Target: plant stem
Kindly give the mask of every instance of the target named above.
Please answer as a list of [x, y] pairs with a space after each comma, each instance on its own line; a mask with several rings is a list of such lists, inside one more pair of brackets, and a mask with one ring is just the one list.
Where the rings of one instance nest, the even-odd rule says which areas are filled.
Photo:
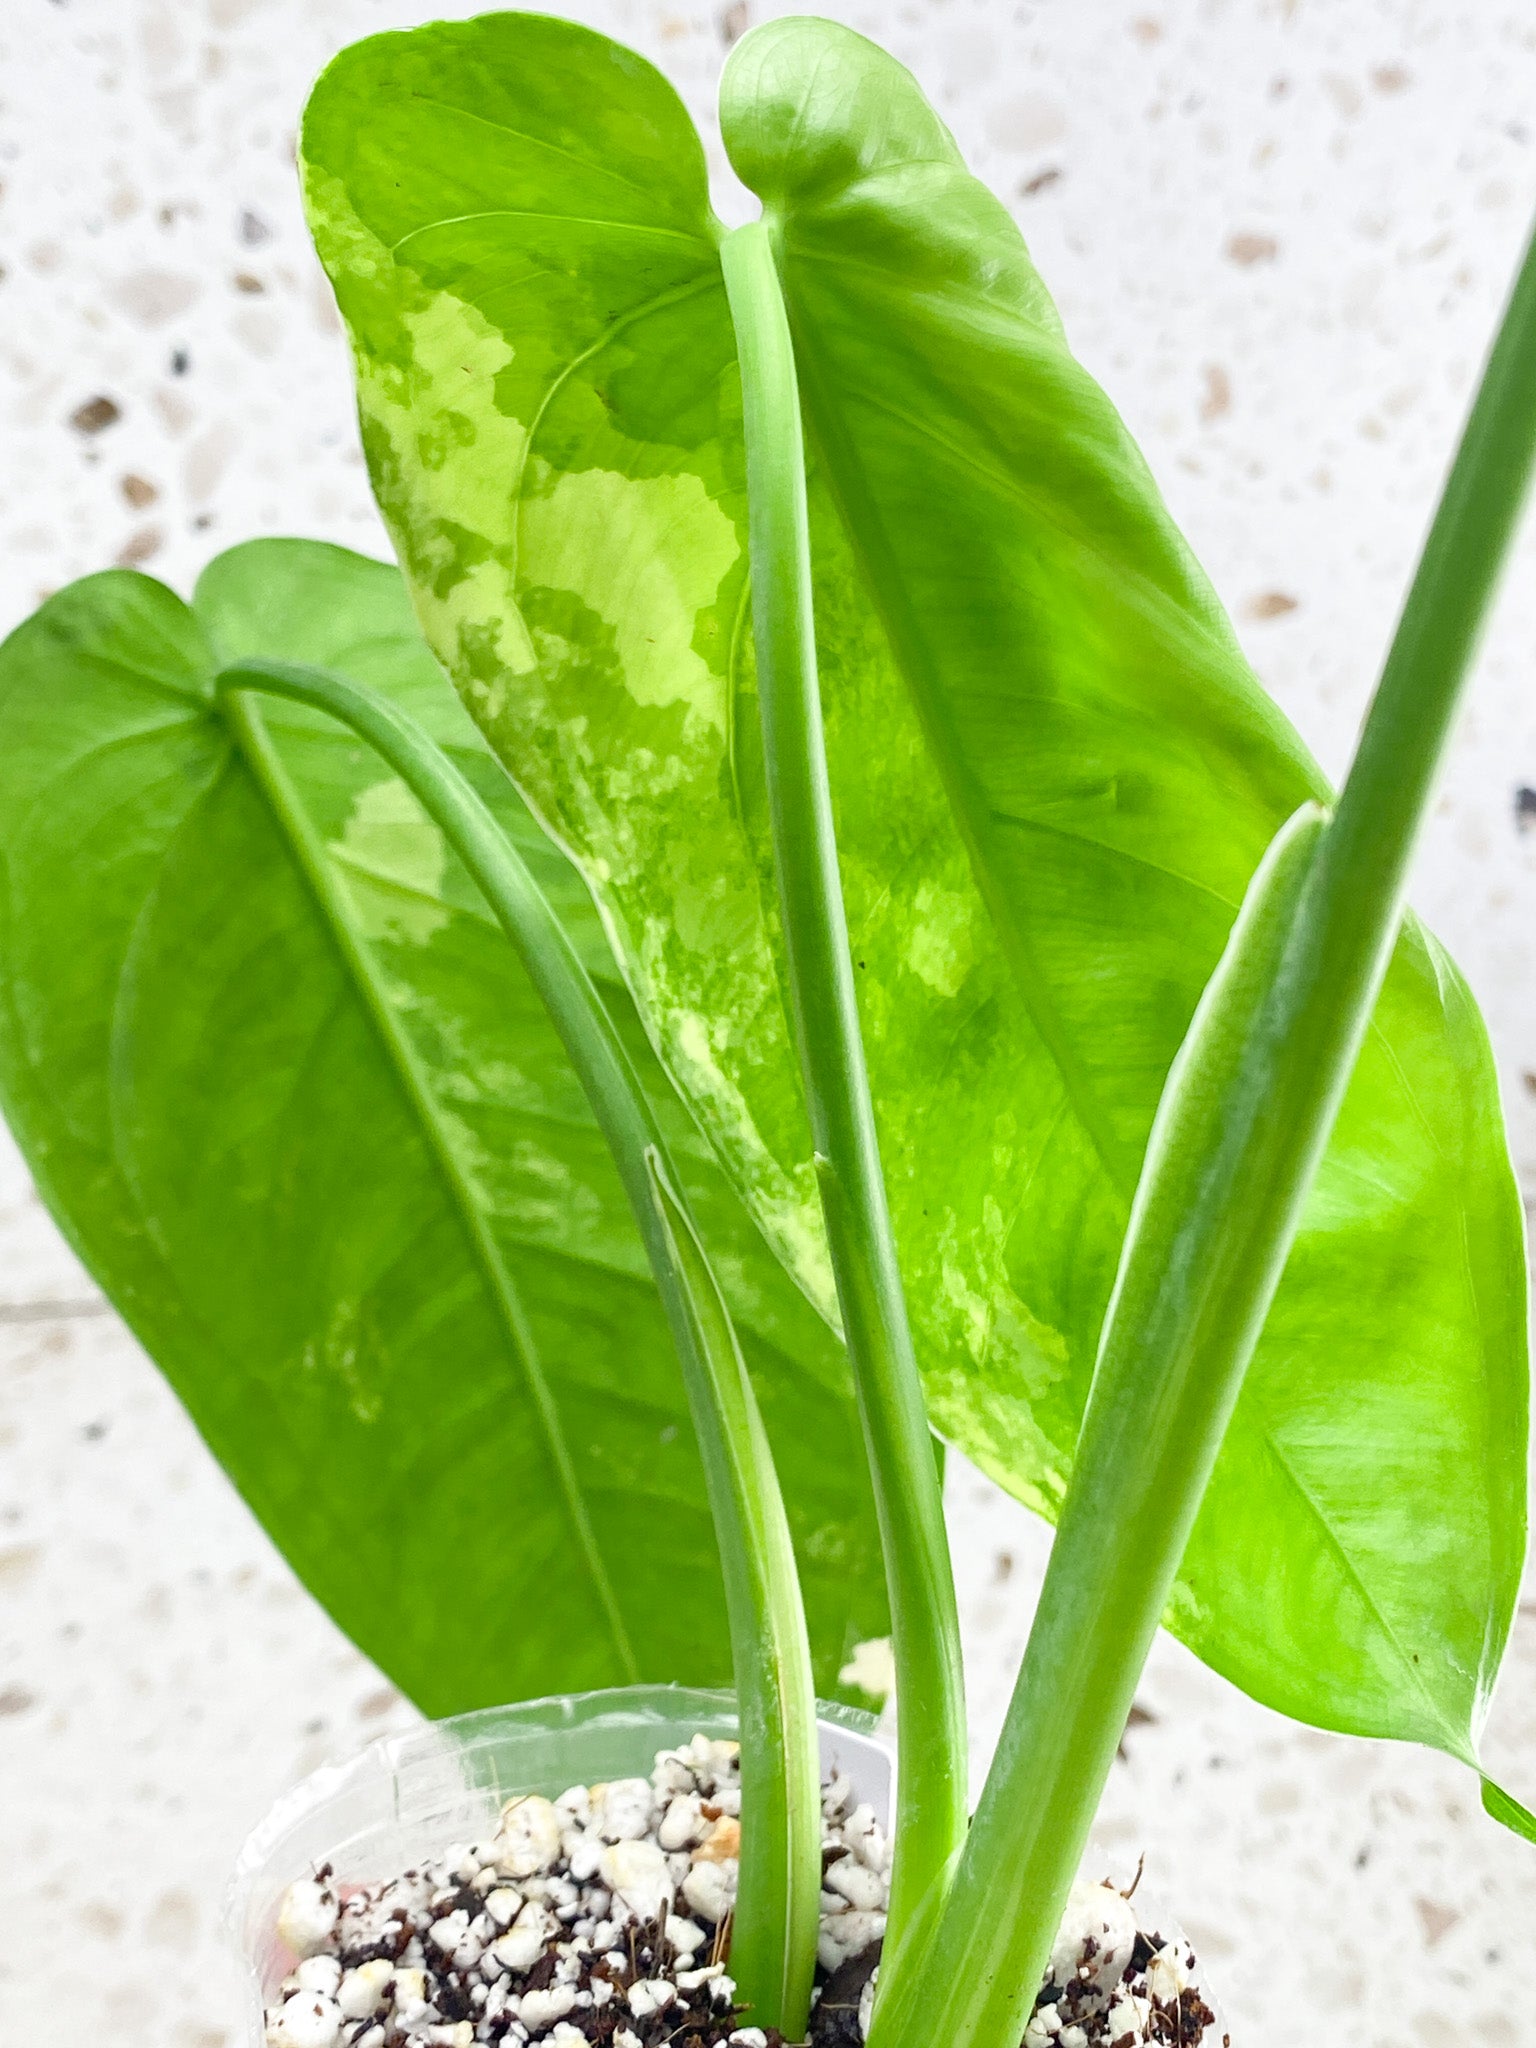
[[804, 2033], [815, 1962], [821, 1868], [818, 1730], [810, 1653], [789, 1528], [766, 1436], [730, 1318], [690, 1218], [658, 1126], [614, 1026], [570, 941], [514, 846], [466, 778], [419, 726], [390, 702], [325, 671], [249, 660], [223, 671], [214, 684], [219, 697], [257, 691], [326, 712], [356, 730], [402, 778], [461, 859], [517, 950], [559, 1034], [614, 1159], [641, 1234], [681, 1360], [721, 1553], [742, 1736], [742, 1858], [731, 1953], [732, 1972], [757, 2024], [777, 2026], [793, 2041]]
[[887, 1945], [892, 1952], [911, 1918], [944, 1875], [965, 1832], [966, 1750], [958, 1622], [939, 1484], [887, 1208], [860, 1030], [825, 756], [816, 657], [802, 426], [792, 345], [768, 228], [758, 221], [725, 237], [721, 256], [742, 369], [754, 633], [771, 823], [796, 1037], [841, 1313], [874, 1484], [891, 1607], [899, 1718], [898, 1804]]
[[1042, 1977], [1059, 1919], [1145, 1660], [1375, 1003], [1399, 927], [1407, 863], [1491, 595], [1522, 504], [1536, 447], [1536, 244], [1527, 253], [1415, 577], [1343, 794], [1330, 821], [1304, 812], [1282, 831], [1263, 864], [1165, 1089], [1137, 1194], [1054, 1551], [1002, 1739], [939, 1925], [916, 1970], [906, 1971], [878, 2011], [872, 2048], [1016, 2048]]

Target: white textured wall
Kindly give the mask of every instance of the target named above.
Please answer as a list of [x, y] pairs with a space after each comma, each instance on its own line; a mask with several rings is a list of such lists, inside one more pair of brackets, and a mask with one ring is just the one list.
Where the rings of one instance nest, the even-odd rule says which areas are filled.
[[[1331, 771], [1341, 767], [1536, 191], [1536, 15], [1528, 6], [1069, 0], [877, 0], [842, 13], [914, 65], [981, 171], [1014, 204], [1079, 349], [1125, 411], [1267, 679]], [[293, 1584], [148, 1366], [78, 1272], [0, 1144], [0, 2040], [69, 2039], [118, 2048], [217, 2048], [233, 2039], [233, 1999], [216, 1940], [217, 1893], [237, 1840], [271, 1795], [315, 1762], [408, 1715]], [[139, 562], [183, 589], [209, 553], [249, 534], [294, 531], [382, 549], [354, 441], [341, 341], [299, 223], [289, 152], [306, 81], [342, 42], [429, 11], [403, 0], [3, 0], [0, 37], [0, 629], [65, 580], [115, 560]], [[1104, 1816], [1114, 1841], [1145, 1846], [1218, 1972], [1246, 2048], [1532, 2047], [1536, 1857], [1480, 1819], [1471, 1781], [1436, 1759], [1292, 1729], [1163, 1645]], [[1529, 541], [1511, 576], [1419, 869], [1414, 897], [1463, 962], [1492, 1023], [1521, 1167], [1536, 1179], [1536, 845], [1519, 836], [1514, 791], [1536, 781], [1535, 582]], [[1043, 1537], [971, 1474], [951, 1486], [979, 1742], [994, 1734], [1025, 1628]], [[569, 10], [635, 43], [670, 71], [706, 128], [727, 22], [668, 0], [601, 0]], [[1536, 1789], [1536, 1603], [1522, 1614], [1489, 1754], [1529, 1798]], [[94, 435], [69, 424], [97, 396], [121, 415]]]

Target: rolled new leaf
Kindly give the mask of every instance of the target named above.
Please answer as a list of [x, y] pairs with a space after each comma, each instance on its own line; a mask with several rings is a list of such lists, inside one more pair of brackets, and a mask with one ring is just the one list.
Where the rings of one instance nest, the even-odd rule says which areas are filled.
[[1310, 805], [1283, 829], [1252, 883], [1233, 933], [1170, 1073], [1137, 1192], [1070, 1488], [1006, 1725], [935, 1935], [884, 1990], [873, 2036], [876, 2048], [908, 2048], [927, 2040], [989, 2048], [1021, 2037], [1152, 1640], [1259, 1335], [1329, 1123], [1315, 1111], [1298, 1126], [1286, 1070], [1303, 1052], [1285, 962], [1326, 822]]
[[653, 1197], [673, 1260], [684, 1279], [698, 1355], [708, 1374], [722, 1427], [700, 1434], [715, 1493], [729, 1496], [744, 1539], [722, 1544], [740, 1719], [743, 1829], [729, 1961], [740, 1994], [757, 2015], [798, 2040], [807, 2022], [816, 1961], [822, 1870], [822, 1834], [817, 1713], [794, 1556], [770, 1450], [723, 1298], [691, 1219], [658, 1153], [647, 1151]]

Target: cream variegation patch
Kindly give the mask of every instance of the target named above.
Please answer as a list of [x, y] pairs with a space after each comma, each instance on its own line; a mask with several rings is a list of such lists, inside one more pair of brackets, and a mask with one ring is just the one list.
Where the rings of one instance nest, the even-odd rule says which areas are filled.
[[986, 1367], [989, 1381], [1013, 1385], [1021, 1405], [1038, 1403], [1069, 1366], [1068, 1346], [1064, 1335], [1035, 1316], [1011, 1286], [1007, 1262], [1009, 1220], [999, 1203], [990, 1195], [984, 1199], [979, 1223], [964, 1229], [952, 1215], [939, 1243], [939, 1279], [934, 1312], [943, 1322], [941, 1354], [950, 1344]]
[[[387, 351], [357, 350], [358, 391], [376, 491], [402, 557], [423, 630], [540, 818], [599, 891], [599, 911], [632, 980], [651, 1036], [720, 1141], [770, 1237], [813, 1302], [835, 1319], [835, 1297], [810, 1162], [786, 1169], [765, 1140], [742, 1084], [741, 1054], [759, 1025], [783, 1041], [778, 987], [751, 866], [704, 850], [697, 861], [675, 855], [688, 822], [718, 805], [729, 724], [729, 681], [693, 643], [743, 547], [735, 521], [691, 470], [637, 475], [615, 465], [556, 470], [528, 450], [533, 424], [501, 410], [516, 344], [471, 303], [417, 282], [355, 216], [339, 183], [307, 165], [311, 213], [327, 266], [385, 291], [396, 332]], [[564, 639], [557, 604], [536, 612], [534, 593], [570, 596], [610, 637], [613, 683], [644, 710], [682, 708], [685, 716], [665, 746], [618, 748], [578, 689], [557, 696], [559, 680], [593, 651]], [[698, 974], [723, 952], [731, 963], [727, 988], [705, 987]]]
[[369, 1341], [369, 1320], [362, 1299], [341, 1294], [333, 1303], [324, 1328], [310, 1336], [301, 1353], [300, 1364], [304, 1372], [336, 1379], [344, 1390], [348, 1406], [358, 1421], [366, 1425], [376, 1421], [382, 1411], [382, 1392], [369, 1376], [367, 1367], [378, 1367], [377, 1347]]
[[911, 909], [912, 920], [904, 948], [904, 964], [928, 986], [946, 998], [956, 996], [978, 957], [973, 923], [979, 905], [974, 891], [966, 893], [945, 888], [935, 881], [924, 880], [918, 888]]
[[638, 703], [651, 707], [683, 703], [723, 737], [727, 724], [727, 682], [691, 646], [696, 615], [715, 600], [722, 579], [737, 559], [741, 545], [733, 522], [710, 496], [701, 478], [690, 473], [635, 478], [604, 468], [562, 473], [550, 488], [528, 498], [523, 507], [520, 558], [524, 579], [574, 594], [613, 630], [623, 684]]
[[331, 842], [330, 850], [345, 872], [363, 936], [372, 940], [403, 940], [424, 944], [449, 921], [449, 912], [440, 900], [447, 855], [443, 836], [403, 781], [393, 778], [363, 790], [355, 800], [340, 840]]
[[[410, 581], [423, 628], [442, 660], [458, 670], [468, 639], [491, 633], [498, 660], [510, 676], [526, 675], [537, 665], [533, 645], [515, 595], [517, 491], [527, 448], [527, 426], [499, 409], [495, 395], [497, 374], [514, 360], [514, 346], [474, 306], [439, 291], [417, 309], [402, 309], [399, 317], [412, 354], [410, 371], [358, 358], [359, 406], [374, 431], [388, 438], [395, 473], [385, 510], [400, 530], [416, 572]], [[461, 537], [468, 533], [488, 550], [479, 560], [466, 559]], [[451, 508], [451, 533], [422, 511], [429, 507]]]
[[[738, 1153], [737, 1170], [750, 1188], [753, 1213], [801, 1289], [835, 1329], [841, 1327], [833, 1272], [821, 1218], [820, 1198], [811, 1162], [789, 1174], [755, 1145]], [[699, 1106], [700, 1119], [708, 1131], [756, 1136], [756, 1125], [749, 1106], [718, 1047], [719, 1023], [694, 1011], [678, 1008], [655, 1012], [665, 1059], [686, 1098]]]

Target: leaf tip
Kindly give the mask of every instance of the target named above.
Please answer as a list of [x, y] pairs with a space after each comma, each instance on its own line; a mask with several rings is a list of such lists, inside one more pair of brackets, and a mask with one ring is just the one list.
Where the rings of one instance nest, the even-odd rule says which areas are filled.
[[1536, 1817], [1486, 1775], [1482, 1779], [1482, 1803], [1489, 1817], [1536, 1846]]

